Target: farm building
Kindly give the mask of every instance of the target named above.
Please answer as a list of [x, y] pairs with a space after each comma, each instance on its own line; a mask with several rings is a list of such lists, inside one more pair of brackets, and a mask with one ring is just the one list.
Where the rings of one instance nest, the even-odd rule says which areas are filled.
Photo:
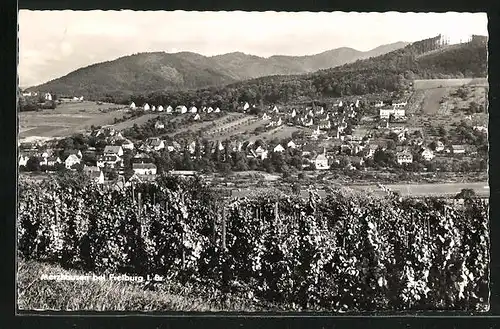
[[163, 112], [164, 110], [163, 106], [161, 105], [159, 105], [157, 109], [158, 112]]
[[249, 108], [250, 108], [250, 104], [249, 106], [248, 102], [245, 102], [244, 106], [243, 107], [244, 112], [245, 111]]
[[271, 119], [271, 115], [270, 117], [267, 113], [264, 113], [262, 117], [262, 120], [270, 120]]
[[71, 169], [71, 167], [77, 164], [80, 164], [80, 159], [77, 155], [73, 154], [71, 154], [66, 158], [65, 163], [65, 165], [67, 169]]
[[217, 107], [214, 111], [214, 113], [219, 113], [221, 110]]
[[85, 174], [90, 177], [92, 181], [98, 184], [103, 184], [104, 182], [104, 175], [100, 168], [99, 168], [95, 166], [85, 166], [83, 170]]
[[207, 112], [208, 113], [212, 113], [214, 111], [212, 107], [208, 107]]
[[400, 152], [399, 151], [396, 155], [397, 161], [398, 164], [411, 163], [413, 162], [413, 155], [409, 152], [405, 150]]
[[157, 168], [155, 164], [151, 163], [133, 163], [132, 168], [135, 174], [140, 175], [156, 175], [157, 171]]
[[190, 109], [190, 113], [197, 113], [198, 111], [198, 109], [194, 106], [193, 105]]
[[169, 114], [173, 112], [173, 108], [169, 105], [165, 110], [166, 113]]
[[121, 146], [107, 145], [106, 145], [103, 152], [105, 155], [112, 154], [116, 155], [120, 157], [124, 155], [123, 149]]
[[49, 93], [45, 93], [44, 99], [47, 101], [52, 101], [52, 99], [53, 99], [51, 94]]
[[145, 111], [149, 111], [151, 109], [149, 104], [147, 102], [145, 105], [144, 103], [143, 110]]
[[291, 142], [288, 142], [287, 147], [290, 148], [295, 149], [297, 147], [296, 143], [292, 142], [294, 141], [289, 141]]
[[197, 112], [193, 118], [193, 120], [197, 121], [201, 119], [199, 112], [198, 114]]

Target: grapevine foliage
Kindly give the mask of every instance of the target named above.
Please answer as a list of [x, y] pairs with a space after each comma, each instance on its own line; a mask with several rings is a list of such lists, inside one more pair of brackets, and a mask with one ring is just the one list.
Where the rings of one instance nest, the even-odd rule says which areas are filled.
[[84, 180], [65, 181], [19, 182], [18, 251], [23, 258], [57, 262], [67, 267], [80, 268], [98, 273], [115, 272], [138, 274], [159, 274], [181, 283], [200, 282], [226, 293], [242, 293], [261, 302], [281, 305], [288, 310], [320, 310], [351, 311], [428, 309], [487, 310], [489, 291], [489, 236], [487, 203], [474, 199], [461, 207], [451, 206], [439, 199], [407, 200], [394, 196], [385, 198], [334, 191], [323, 200], [312, 194], [309, 200], [279, 194], [254, 196], [239, 199], [226, 206], [200, 180], [165, 177], [153, 183], [141, 184], [118, 191], [104, 190]]

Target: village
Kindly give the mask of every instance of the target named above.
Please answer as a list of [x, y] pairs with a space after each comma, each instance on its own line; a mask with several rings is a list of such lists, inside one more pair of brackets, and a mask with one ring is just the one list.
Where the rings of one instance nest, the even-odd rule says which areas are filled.
[[[475, 136], [484, 136], [481, 142], [471, 141], [438, 129], [435, 135], [426, 134], [422, 127], [408, 126], [408, 119], [416, 115], [407, 113], [407, 99], [372, 101], [350, 98], [329, 103], [318, 104], [314, 102], [289, 106], [273, 105], [265, 107], [243, 102], [234, 112], [239, 114], [230, 116], [218, 107], [170, 106], [142, 104], [138, 106], [133, 102], [127, 107], [127, 111], [136, 115], [147, 113], [158, 113], [157, 118], [147, 122], [151, 137], [138, 139], [133, 129], [116, 130], [113, 126], [96, 127], [84, 134], [93, 140], [89, 145], [84, 142], [73, 148], [68, 144], [62, 145], [55, 140], [36, 143], [20, 143], [19, 167], [21, 171], [49, 173], [64, 171], [78, 171], [87, 174], [98, 184], [129, 185], [135, 182], [152, 181], [159, 174], [188, 175], [201, 174], [210, 179], [219, 174], [226, 178], [216, 180], [218, 184], [231, 181], [230, 172], [261, 172], [274, 180], [303, 176], [301, 170], [316, 176], [332, 172], [360, 177], [359, 173], [372, 173], [396, 173], [395, 179], [405, 172], [433, 177], [438, 173], [478, 172], [485, 171], [486, 161], [476, 160], [482, 143], [487, 143], [485, 126], [468, 123], [463, 120], [455, 130]], [[174, 117], [183, 117], [189, 126], [199, 122], [212, 119], [212, 128], [201, 131], [186, 131], [178, 135], [165, 134], [165, 128]], [[79, 101], [79, 97], [69, 98], [64, 101]], [[245, 130], [245, 126], [257, 128], [253, 131]], [[51, 95], [45, 92], [45, 99], [51, 99]], [[221, 119], [214, 121], [214, 113]]]

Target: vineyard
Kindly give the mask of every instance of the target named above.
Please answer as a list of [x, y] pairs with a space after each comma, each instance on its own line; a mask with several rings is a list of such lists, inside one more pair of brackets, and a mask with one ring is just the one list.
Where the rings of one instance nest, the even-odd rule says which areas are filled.
[[479, 200], [468, 200], [463, 207], [450, 207], [445, 201], [437, 199], [409, 200], [396, 196], [378, 197], [346, 190], [332, 192], [324, 198], [312, 194], [308, 200], [286, 195], [263, 195], [231, 200], [219, 200], [216, 194], [196, 178], [185, 179], [162, 176], [155, 183], [139, 185], [122, 190], [103, 190], [81, 179], [19, 183], [18, 236], [18, 252], [21, 259], [56, 263], [66, 268], [79, 269], [96, 273], [159, 274], [178, 284], [197, 284], [219, 292], [222, 299], [240, 294], [260, 305], [278, 305], [282, 311], [352, 311], [447, 310], [484, 311], [489, 309], [489, 238], [487, 205]]

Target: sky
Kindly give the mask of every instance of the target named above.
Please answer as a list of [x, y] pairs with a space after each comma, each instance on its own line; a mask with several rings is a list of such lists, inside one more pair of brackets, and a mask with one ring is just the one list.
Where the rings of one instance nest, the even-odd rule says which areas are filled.
[[483, 13], [403, 13], [391, 12], [385, 13], [301, 12], [297, 13], [277, 12], [235, 12], [137, 11], [39, 11], [19, 10], [19, 59], [18, 70], [20, 86], [25, 87], [37, 85], [62, 76], [82, 67], [136, 53], [157, 51], [172, 52], [189, 51], [208, 56], [238, 51], [263, 57], [275, 55], [309, 55], [340, 47], [349, 47], [365, 52], [381, 45], [400, 41], [413, 42], [441, 34], [449, 36], [452, 43], [465, 39], [472, 34], [487, 35], [487, 15]]

